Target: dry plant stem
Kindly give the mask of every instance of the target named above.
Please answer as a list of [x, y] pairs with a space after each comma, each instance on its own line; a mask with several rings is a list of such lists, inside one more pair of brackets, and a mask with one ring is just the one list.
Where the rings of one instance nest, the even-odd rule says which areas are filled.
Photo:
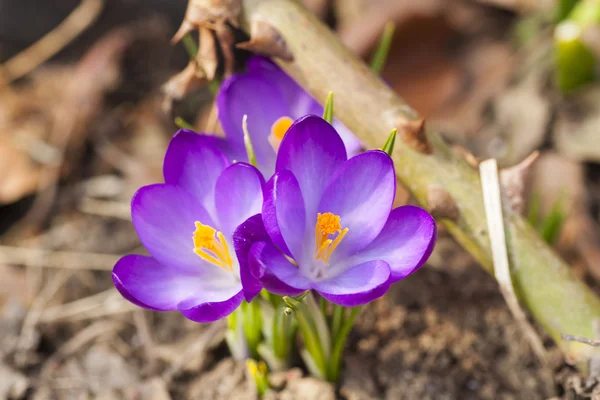
[[40, 323], [50, 324], [62, 321], [67, 321], [71, 322], [78, 321], [95, 319], [127, 313], [138, 309], [136, 306], [126, 300], [113, 288], [107, 290], [88, 297], [76, 300], [72, 302], [51, 307], [45, 309], [39, 319]]
[[224, 320], [220, 320], [211, 324], [203, 331], [195, 342], [191, 344], [187, 351], [180, 356], [162, 375], [163, 380], [168, 383], [181, 371], [190, 360], [192, 358], [204, 353], [211, 343], [211, 340], [226, 328]]
[[82, 0], [81, 2], [62, 23], [55, 28], [38, 41], [0, 66], [0, 87], [24, 76], [57, 53], [72, 41], [89, 26], [95, 21], [103, 7], [104, 0]]
[[[246, 30], [254, 20], [262, 20], [272, 25], [280, 34], [294, 57], [294, 63], [279, 62], [285, 69], [323, 104], [329, 92], [334, 91], [336, 99], [336, 117], [349, 127], [368, 148], [378, 148], [384, 143], [389, 132], [394, 128], [401, 132], [421, 117], [342, 45], [332, 32], [297, 3], [290, 0], [243, 0], [243, 25]], [[579, 343], [561, 341], [561, 333], [569, 333], [585, 337], [594, 337], [592, 321], [600, 316], [600, 301], [585, 284], [575, 277], [566, 263], [558, 257], [521, 216], [513, 214], [506, 216], [506, 234], [514, 288], [522, 303], [555, 340], [569, 360], [585, 369], [594, 351], [592, 347]], [[475, 257], [488, 272], [493, 273], [491, 248], [488, 236], [481, 188], [477, 171], [447, 145], [436, 132], [427, 132], [433, 148], [433, 155], [418, 153], [398, 140], [393, 156], [398, 179], [408, 188], [421, 204], [427, 208], [427, 190], [432, 185], [441, 187], [451, 195], [460, 210], [458, 221], [442, 220], [460, 244]]]
[[566, 334], [562, 334], [564, 335], [561, 335], [562, 339], [568, 341], [573, 341], [583, 343], [592, 346], [596, 347], [600, 347], [600, 340], [596, 339], [591, 339], [583, 337], [575, 336]]
[[156, 366], [156, 360], [155, 345], [147, 318], [142, 309], [137, 310], [133, 311], [133, 320], [136, 327], [138, 336], [143, 347], [145, 355], [147, 361], [146, 370], [152, 371]]
[[70, 273], [66, 271], [59, 271], [44, 287], [42, 291], [37, 295], [30, 308], [23, 322], [16, 350], [15, 360], [18, 365], [24, 366], [27, 361], [27, 352], [30, 351], [34, 344], [34, 340], [36, 327], [47, 304], [54, 296], [70, 276]]
[[81, 330], [73, 337], [59, 348], [44, 364], [39, 376], [42, 381], [50, 380], [52, 374], [58, 366], [62, 360], [78, 351], [78, 350], [102, 336], [107, 335], [114, 335], [125, 325], [122, 321], [113, 320], [109, 321], [105, 320], [101, 320], [94, 323]]
[[542, 363], [547, 363], [546, 352], [541, 339], [529, 322], [525, 313], [521, 307], [515, 294], [510, 273], [510, 269], [503, 218], [503, 207], [497, 163], [494, 158], [481, 163], [479, 168], [480, 172], [488, 229], [491, 245], [494, 270], [494, 275], [500, 287], [501, 292], [513, 316], [528, 340], [532, 348]]
[[113, 217], [119, 219], [130, 221], [131, 217], [130, 205], [122, 202], [103, 200], [96, 199], [89, 197], [84, 197], [79, 205], [79, 209], [81, 212], [93, 215], [108, 217]]
[[23, 265], [28, 267], [69, 269], [94, 270], [111, 270], [114, 265], [120, 256], [107, 254], [64, 251], [47, 250], [38, 248], [3, 246], [0, 245], [0, 263], [12, 265]]

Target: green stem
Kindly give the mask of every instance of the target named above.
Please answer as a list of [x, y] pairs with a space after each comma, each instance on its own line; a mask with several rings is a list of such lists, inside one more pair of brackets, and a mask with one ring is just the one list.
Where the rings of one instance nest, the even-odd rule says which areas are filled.
[[193, 125], [186, 121], [181, 117], [177, 116], [179, 117], [175, 117], [174, 124], [175, 122], [175, 125], [182, 129], [193, 130], [195, 129]]
[[276, 309], [273, 324], [273, 352], [278, 359], [287, 363], [289, 361], [292, 345], [294, 341], [295, 331], [296, 330], [293, 316], [288, 307], [283, 305]]
[[371, 61], [371, 69], [374, 73], [380, 75], [386, 63], [395, 30], [395, 24], [392, 20], [386, 24], [377, 48]]
[[[347, 319], [343, 324], [336, 335], [333, 335], [334, 341], [332, 352], [328, 365], [328, 379], [332, 382], [337, 382], [340, 373], [343, 350], [349, 333], [356, 317], [360, 311], [360, 307], [355, 307], [350, 310], [350, 314]], [[336, 306], [344, 312], [346, 310], [342, 307]]]
[[323, 119], [325, 119], [328, 123], [332, 124], [333, 123], [334, 113], [333, 92], [330, 92], [327, 98], [324, 109], [323, 115]]
[[326, 316], [327, 314], [327, 301], [322, 297], [320, 297], [320, 309], [323, 316]]
[[[448, 230], [462, 246], [474, 256], [489, 273], [493, 272], [492, 256], [487, 229], [479, 174], [435, 132], [429, 130], [427, 134], [434, 154], [423, 154], [406, 145], [406, 127], [419, 121], [421, 117], [347, 49], [331, 31], [297, 2], [290, 0], [243, 0], [243, 26], [248, 32], [253, 20], [268, 24], [278, 32], [295, 59], [291, 64], [276, 59], [283, 68], [319, 101], [324, 103], [330, 90], [336, 95], [336, 117], [356, 135], [367, 148], [379, 148], [393, 128], [398, 128], [398, 140], [393, 155], [398, 180], [405, 185], [422, 205], [427, 208], [428, 190], [433, 187], [443, 188], [459, 208], [460, 216], [455, 220], [441, 219]], [[506, 233], [510, 238], [507, 248], [511, 256], [513, 283], [522, 303], [555, 340], [569, 360], [585, 368], [595, 349], [584, 344], [560, 340], [562, 332], [591, 338], [595, 337], [594, 320], [600, 318], [600, 299], [580, 280], [574, 275], [570, 268], [520, 215], [512, 214], [507, 217]]]
[[337, 336], [339, 332], [344, 321], [343, 320], [345, 308], [341, 306], [337, 305], [333, 305], [333, 314], [331, 326], [331, 335], [334, 341]]
[[323, 377], [327, 377], [327, 360], [320, 335], [316, 324], [314, 318], [319, 316], [313, 316], [307, 305], [295, 299], [295, 298], [287, 296], [283, 298], [287, 305], [294, 310], [298, 323], [299, 330], [301, 331], [305, 347], [315, 364], [315, 367], [322, 373]]
[[242, 322], [249, 352], [253, 358], [258, 358], [258, 353], [257, 349], [262, 337], [262, 321], [259, 301], [257, 299], [249, 303], [243, 302], [241, 306], [243, 322]]
[[193, 38], [190, 32], [182, 38], [182, 42], [190, 59], [192, 59], [196, 57], [198, 53], [198, 46], [196, 42]]

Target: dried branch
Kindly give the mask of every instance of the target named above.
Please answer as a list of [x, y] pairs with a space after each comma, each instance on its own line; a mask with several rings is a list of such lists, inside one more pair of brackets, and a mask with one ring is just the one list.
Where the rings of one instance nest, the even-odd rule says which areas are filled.
[[75, 252], [69, 251], [59, 251], [36, 248], [5, 246], [0, 246], [0, 263], [12, 265], [23, 265], [29, 267], [46, 268], [55, 268], [71, 270], [111, 270], [120, 256], [114, 255], [98, 253]]
[[[425, 130], [433, 154], [416, 151], [414, 144], [421, 138], [411, 129], [420, 125], [421, 117], [347, 49], [330, 30], [296, 2], [289, 0], [243, 0], [242, 25], [247, 32], [256, 20], [270, 25], [280, 34], [294, 58], [293, 62], [277, 61], [318, 100], [324, 103], [329, 92], [333, 91], [336, 96], [336, 116], [353, 131], [368, 148], [379, 148], [393, 128], [398, 128], [399, 137], [408, 139], [411, 145], [398, 144], [393, 155], [398, 179], [409, 188], [420, 203], [427, 206], [428, 188], [436, 186], [444, 189], [458, 206], [461, 216], [455, 221], [446, 218], [443, 222], [461, 245], [475, 257], [488, 272], [493, 273], [492, 254], [486, 224], [482, 192], [477, 171], [447, 145], [437, 133]], [[561, 340], [561, 332], [567, 331], [585, 337], [594, 337], [592, 321], [600, 315], [600, 299], [574, 275], [568, 265], [547, 245], [521, 216], [513, 213], [506, 216], [507, 247], [511, 258], [512, 282], [521, 302], [556, 341], [569, 361], [585, 369], [594, 349], [574, 342]]]
[[70, 43], [93, 23], [99, 15], [104, 5], [104, 0], [82, 0], [81, 2], [62, 23], [55, 28], [38, 41], [0, 66], [0, 87], [26, 75], [44, 62], [49, 59]]
[[584, 337], [576, 336], [565, 334], [564, 334], [560, 336], [563, 340], [583, 343], [588, 345], [596, 347], [600, 347], [600, 339], [591, 339]]
[[512, 281], [504, 227], [503, 208], [500, 181], [496, 160], [490, 159], [481, 163], [479, 168], [480, 172], [489, 235], [491, 244], [494, 270], [494, 275], [500, 287], [501, 292], [512, 314], [525, 336], [529, 341], [532, 348], [542, 363], [547, 363], [547, 355], [542, 340], [531, 325], [517, 298]]

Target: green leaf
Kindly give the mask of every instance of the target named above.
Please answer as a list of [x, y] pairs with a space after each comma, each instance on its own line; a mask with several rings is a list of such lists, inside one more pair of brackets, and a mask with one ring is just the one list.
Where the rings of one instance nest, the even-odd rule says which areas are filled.
[[570, 13], [580, 0], [558, 0], [556, 5], [555, 14], [555, 19], [557, 23], [567, 18]]
[[360, 311], [360, 307], [355, 307], [350, 309], [350, 313], [348, 317], [344, 322], [336, 336], [334, 336], [332, 353], [328, 364], [327, 379], [332, 382], [336, 382], [339, 378], [342, 356], [346, 340], [356, 317]]
[[254, 166], [257, 167], [256, 157], [251, 139], [248, 129], [247, 122], [248, 115], [244, 114], [242, 122], [242, 127], [244, 135], [244, 142], [246, 150], [248, 157], [249, 163]]
[[193, 125], [184, 120], [182, 117], [176, 117], [174, 120], [175, 125], [182, 129], [193, 130], [195, 130], [194, 129]]
[[331, 336], [325, 315], [321, 314], [319, 306], [316, 301], [313, 292], [307, 291], [305, 295], [304, 301], [309, 311], [314, 318], [315, 324], [322, 348], [326, 359], [330, 358], [331, 350]]
[[382, 148], [382, 151], [386, 152], [391, 158], [393, 151], [397, 134], [397, 130], [394, 128], [391, 132], [387, 139]]
[[333, 92], [329, 92], [324, 109], [323, 117], [328, 123], [332, 124], [333, 122], [334, 103], [333, 102]]
[[560, 91], [565, 94], [571, 93], [585, 85], [594, 81], [596, 74], [596, 60], [594, 55], [582, 40], [581, 35], [582, 29], [572, 21], [566, 20], [557, 26], [555, 32], [555, 63], [556, 67], [555, 76], [556, 82]]
[[325, 380], [327, 379], [326, 370], [322, 370], [318, 367], [316, 362], [310, 352], [305, 349], [300, 350], [300, 355], [306, 366], [310, 374], [318, 378]]
[[314, 370], [319, 372], [319, 376], [326, 377], [327, 375], [327, 358], [325, 354], [315, 320], [308, 306], [292, 297], [285, 296], [283, 299], [288, 306], [294, 311], [298, 322], [298, 327], [302, 334], [304, 344], [306, 348], [306, 352], [310, 354], [310, 359], [313, 365]]
[[240, 307], [242, 311], [242, 323], [245, 336], [249, 350], [254, 357], [258, 356], [257, 348], [262, 339], [262, 322], [260, 306], [258, 299], [249, 303], [243, 302]]
[[536, 191], [533, 193], [529, 202], [528, 213], [528, 220], [531, 225], [537, 229], [538, 228], [540, 211], [541, 201], [540, 193]]
[[600, 22], [600, 3], [596, 0], [582, 0], [573, 7], [571, 12], [568, 16], [568, 20], [572, 21], [578, 25], [582, 28], [586, 27], [586, 26]]
[[196, 57], [198, 53], [198, 46], [196, 42], [193, 38], [191, 34], [192, 33], [189, 33], [182, 37], [182, 42], [190, 59], [192, 59]]
[[224, 336], [229, 349], [234, 358], [238, 360], [241, 360], [247, 357], [248, 349], [243, 326], [243, 312], [241, 307], [227, 317], [228, 326]]
[[377, 48], [374, 54], [370, 64], [373, 72], [379, 75], [382, 71], [386, 63], [396, 26], [394, 22], [390, 21], [385, 26], [384, 30], [382, 34]]
[[542, 222], [539, 229], [541, 237], [549, 244], [554, 244], [560, 234], [561, 231], [567, 216], [567, 214], [563, 207], [563, 203], [562, 199], [558, 199], [554, 204], [550, 212]]
[[595, 80], [597, 60], [594, 54], [582, 38], [583, 31], [591, 25], [596, 25], [600, 23], [600, 2], [596, 0], [582, 0], [573, 7], [567, 18], [557, 25], [554, 33], [556, 68], [556, 81], [561, 92], [567, 94]]
[[344, 321], [344, 317], [345, 307], [334, 304], [333, 307], [333, 313], [331, 325], [331, 335], [334, 341], [337, 336], [339, 332]]
[[297, 322], [292, 309], [284, 305], [275, 310], [272, 328], [273, 332], [273, 339], [272, 343], [273, 351], [276, 357], [285, 363], [289, 360], [297, 327]]

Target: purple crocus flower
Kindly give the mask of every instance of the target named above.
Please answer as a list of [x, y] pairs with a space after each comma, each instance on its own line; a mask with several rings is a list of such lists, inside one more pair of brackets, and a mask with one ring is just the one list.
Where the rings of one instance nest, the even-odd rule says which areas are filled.
[[[282, 70], [267, 58], [255, 56], [248, 60], [246, 73], [233, 75], [223, 82], [216, 99], [220, 122], [226, 135], [224, 151], [231, 159], [247, 161], [247, 157], [243, 139], [242, 122], [243, 115], [248, 115], [248, 128], [256, 155], [257, 165], [266, 178], [274, 174], [276, 154], [284, 134], [296, 119], [309, 114], [323, 115], [323, 107]], [[348, 154], [356, 154], [361, 146], [357, 138], [340, 122], [334, 120], [333, 124], [342, 137]]]
[[263, 177], [257, 169], [246, 163], [231, 164], [215, 144], [215, 138], [197, 134], [191, 131], [179, 130], [171, 140], [164, 159], [163, 172], [166, 183], [146, 186], [138, 190], [131, 202], [133, 224], [141, 241], [152, 256], [128, 255], [120, 259], [114, 267], [112, 276], [115, 286], [125, 298], [142, 307], [160, 311], [179, 310], [185, 317], [198, 322], [210, 322], [229, 315], [239, 306], [243, 299], [239, 264], [233, 250], [232, 235], [238, 225], [261, 210], [263, 200], [262, 187], [264, 183]]
[[392, 209], [396, 186], [394, 166], [390, 157], [383, 151], [368, 151], [348, 159], [344, 144], [334, 128], [320, 117], [306, 116], [293, 124], [281, 142], [275, 168], [276, 172], [265, 186], [265, 197], [262, 214], [254, 216], [240, 226], [234, 235], [236, 251], [241, 262], [241, 274], [246, 298], [251, 299], [263, 288], [280, 295], [297, 295], [312, 288], [330, 302], [345, 306], [355, 306], [367, 303], [383, 295], [392, 283], [404, 278], [420, 267], [428, 258], [433, 248], [436, 236], [436, 223], [425, 210], [415, 206], [404, 206]]

